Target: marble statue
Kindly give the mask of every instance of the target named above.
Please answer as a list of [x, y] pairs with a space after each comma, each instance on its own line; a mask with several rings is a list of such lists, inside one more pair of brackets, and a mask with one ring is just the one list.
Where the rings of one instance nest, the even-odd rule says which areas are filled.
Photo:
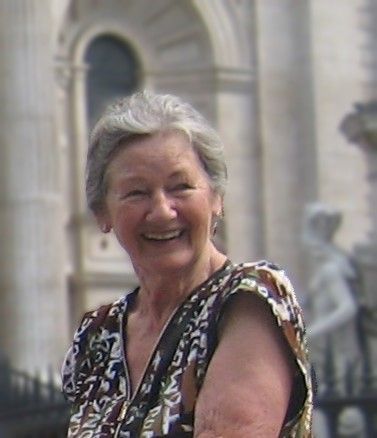
[[[311, 203], [306, 206], [304, 218], [303, 239], [308, 271], [308, 285], [304, 307], [306, 312], [309, 349], [315, 372], [319, 391], [323, 390], [326, 386], [326, 377], [324, 373], [326, 359], [327, 345], [331, 344], [337, 381], [337, 390], [341, 392], [345, 379], [345, 374], [350, 367], [355, 373], [360, 362], [360, 353], [357, 338], [356, 319], [358, 315], [358, 306], [357, 289], [359, 277], [351, 258], [334, 242], [334, 238], [341, 224], [341, 216], [340, 212], [322, 203]], [[329, 437], [326, 419], [320, 411], [316, 410], [314, 414], [314, 435], [322, 438]]]
[[347, 367], [355, 366], [360, 357], [357, 339], [356, 318], [358, 313], [357, 290], [358, 274], [351, 259], [334, 241], [334, 237], [341, 223], [341, 213], [322, 203], [313, 203], [306, 206], [303, 239], [307, 256], [309, 276], [307, 294], [306, 308], [308, 313], [308, 325], [307, 330], [312, 359], [316, 366], [317, 375], [320, 381], [324, 363], [327, 343], [331, 343], [339, 377], [343, 377]]

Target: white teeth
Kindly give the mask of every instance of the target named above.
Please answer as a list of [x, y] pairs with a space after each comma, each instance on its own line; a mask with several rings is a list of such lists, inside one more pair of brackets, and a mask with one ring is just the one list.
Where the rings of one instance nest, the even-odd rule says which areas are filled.
[[145, 237], [148, 239], [159, 240], [169, 240], [178, 237], [181, 233], [181, 231], [177, 230], [175, 231], [173, 231], [165, 233], [157, 233], [145, 234]]

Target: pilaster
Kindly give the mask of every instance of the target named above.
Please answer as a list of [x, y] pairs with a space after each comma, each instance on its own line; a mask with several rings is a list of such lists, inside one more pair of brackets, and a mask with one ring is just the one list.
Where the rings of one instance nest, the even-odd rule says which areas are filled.
[[48, 367], [58, 367], [67, 342], [67, 311], [64, 272], [64, 250], [62, 218], [63, 209], [59, 173], [59, 152], [56, 144], [54, 84], [52, 37], [51, 2], [47, 0], [1, 0], [0, 5], [0, 43], [2, 56], [0, 63], [0, 167], [0, 285], [1, 289], [0, 304], [0, 338], [3, 350], [9, 356], [14, 367], [31, 371]]

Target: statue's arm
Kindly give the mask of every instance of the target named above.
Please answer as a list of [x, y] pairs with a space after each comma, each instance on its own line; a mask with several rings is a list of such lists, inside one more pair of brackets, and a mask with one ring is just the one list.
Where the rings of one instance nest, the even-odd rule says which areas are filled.
[[351, 290], [346, 278], [341, 271], [335, 266], [329, 266], [324, 275], [323, 283], [326, 287], [316, 293], [327, 294], [327, 298], [332, 305], [332, 311], [323, 315], [316, 315], [315, 319], [312, 324], [308, 326], [307, 331], [309, 339], [325, 334], [339, 327], [348, 321], [353, 319], [357, 312], [357, 306]]

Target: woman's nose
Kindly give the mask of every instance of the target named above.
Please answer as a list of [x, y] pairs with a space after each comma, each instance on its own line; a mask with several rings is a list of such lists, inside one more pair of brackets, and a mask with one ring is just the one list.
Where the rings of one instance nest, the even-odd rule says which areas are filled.
[[147, 217], [150, 220], [154, 220], [163, 219], [163, 220], [175, 218], [177, 214], [174, 200], [168, 194], [164, 192], [160, 192], [155, 194], [152, 198], [150, 208]]

